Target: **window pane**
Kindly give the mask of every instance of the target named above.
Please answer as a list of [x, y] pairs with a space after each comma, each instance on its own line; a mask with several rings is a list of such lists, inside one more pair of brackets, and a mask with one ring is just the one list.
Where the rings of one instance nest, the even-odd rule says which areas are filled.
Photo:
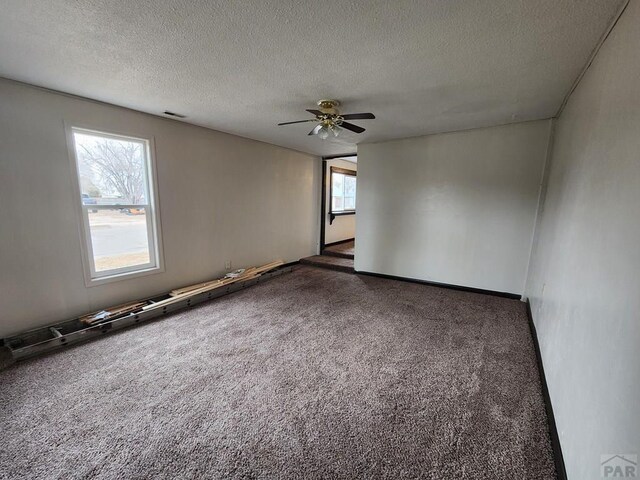
[[339, 173], [332, 173], [332, 196], [335, 197], [343, 196], [344, 192], [344, 175]]
[[108, 209], [88, 210], [89, 226], [96, 272], [100, 272], [127, 267], [150, 264], [150, 258], [148, 232], [148, 223], [147, 209], [143, 208], [119, 209]]
[[77, 166], [87, 250], [91, 266], [90, 272], [92, 280], [106, 277], [111, 273], [129, 273], [157, 266], [157, 259], [154, 212], [149, 184], [149, 169], [150, 163], [148, 141], [105, 133], [73, 129]]
[[347, 210], [355, 210], [355, 197], [344, 197], [344, 209]]
[[80, 185], [82, 200], [83, 205], [99, 205], [138, 204], [143, 205], [148, 203], [148, 194], [146, 168], [146, 142], [131, 139], [106, 137], [87, 133], [74, 132]]
[[345, 184], [345, 195], [344, 206], [345, 210], [355, 210], [356, 196], [356, 177], [354, 176], [347, 175], [344, 182]]
[[356, 178], [355, 176], [347, 175], [344, 180], [345, 184], [345, 191], [344, 196], [355, 197], [356, 195]]
[[356, 198], [356, 177], [352, 175], [333, 172], [331, 177], [332, 181], [331, 188], [331, 212], [339, 212], [347, 210], [355, 210]]

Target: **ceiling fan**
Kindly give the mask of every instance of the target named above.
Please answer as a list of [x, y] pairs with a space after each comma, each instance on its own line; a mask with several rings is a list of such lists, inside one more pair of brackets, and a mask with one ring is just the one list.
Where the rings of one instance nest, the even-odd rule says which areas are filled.
[[365, 129], [357, 125], [344, 121], [347, 120], [376, 119], [375, 115], [370, 113], [340, 114], [338, 107], [341, 103], [337, 100], [321, 100], [317, 102], [319, 110], [313, 109], [307, 109], [306, 111], [314, 115], [314, 119], [296, 121], [279, 123], [278, 126], [309, 122], [318, 122], [308, 135], [316, 135], [325, 141], [331, 134], [336, 138], [344, 128], [358, 134], [364, 132]]

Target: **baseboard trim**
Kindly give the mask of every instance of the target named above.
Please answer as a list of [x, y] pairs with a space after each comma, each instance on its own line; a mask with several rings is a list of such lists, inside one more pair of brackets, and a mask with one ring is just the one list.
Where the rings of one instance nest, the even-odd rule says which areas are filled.
[[[230, 284], [223, 287], [193, 295], [162, 307], [153, 308], [146, 310], [141, 308], [106, 321], [87, 326], [81, 322], [79, 317], [29, 330], [13, 336], [0, 339], [0, 370], [20, 360], [50, 353], [59, 350], [66, 349], [74, 345], [90, 341], [125, 328], [136, 327], [150, 321], [154, 321], [169, 313], [188, 309], [198, 304], [224, 296], [263, 282], [282, 274], [294, 271], [300, 261], [293, 261], [266, 272], [260, 276]], [[170, 298], [169, 292], [141, 300], [151, 305], [153, 301], [158, 302]], [[57, 334], [52, 334], [51, 329], [55, 330]]]
[[342, 240], [325, 244], [324, 245], [325, 248], [328, 247], [342, 244], [347, 243], [353, 241], [355, 241], [355, 238], [350, 238], [348, 239]]
[[527, 298], [526, 307], [530, 330], [533, 340], [544, 400], [554, 458], [557, 475], [558, 480], [567, 480], [567, 475], [562, 451], [554, 414], [553, 408], [550, 397], [543, 364], [536, 328], [533, 319], [530, 302]]
[[443, 283], [423, 280], [384, 274], [357, 270], [355, 273], [370, 276], [413, 283], [415, 283], [444, 288], [461, 291], [488, 295], [511, 299], [517, 300], [521, 300], [521, 295], [507, 292], [502, 292], [450, 284]]

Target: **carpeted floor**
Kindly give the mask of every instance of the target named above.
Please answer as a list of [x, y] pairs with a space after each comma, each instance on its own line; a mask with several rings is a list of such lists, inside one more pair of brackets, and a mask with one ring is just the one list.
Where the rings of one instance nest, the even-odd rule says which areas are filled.
[[252, 478], [271, 479], [326, 478], [537, 479], [556, 478], [535, 357], [523, 303], [512, 300], [302, 266], [294, 272], [172, 316], [46, 357], [23, 362], [0, 372], [0, 424], [2, 431], [0, 479]]
[[344, 243], [325, 247], [322, 253], [324, 255], [332, 255], [345, 258], [349, 258], [353, 259], [355, 251], [355, 241], [352, 241]]
[[314, 255], [316, 256], [307, 257], [300, 260], [302, 264], [334, 270], [349, 273], [354, 273], [354, 260], [346, 258], [329, 255]]

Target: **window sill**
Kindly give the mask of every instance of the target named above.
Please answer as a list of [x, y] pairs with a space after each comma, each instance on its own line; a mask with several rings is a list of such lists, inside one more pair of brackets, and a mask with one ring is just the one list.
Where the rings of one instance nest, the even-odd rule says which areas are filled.
[[330, 221], [330, 225], [331, 225], [336, 217], [340, 216], [355, 215], [357, 211], [353, 210], [355, 211], [332, 212], [329, 213]]
[[93, 278], [86, 278], [85, 283], [87, 287], [92, 287], [114, 282], [119, 281], [123, 281], [139, 277], [160, 273], [164, 272], [164, 268], [160, 266], [155, 266], [138, 270], [120, 273]]

